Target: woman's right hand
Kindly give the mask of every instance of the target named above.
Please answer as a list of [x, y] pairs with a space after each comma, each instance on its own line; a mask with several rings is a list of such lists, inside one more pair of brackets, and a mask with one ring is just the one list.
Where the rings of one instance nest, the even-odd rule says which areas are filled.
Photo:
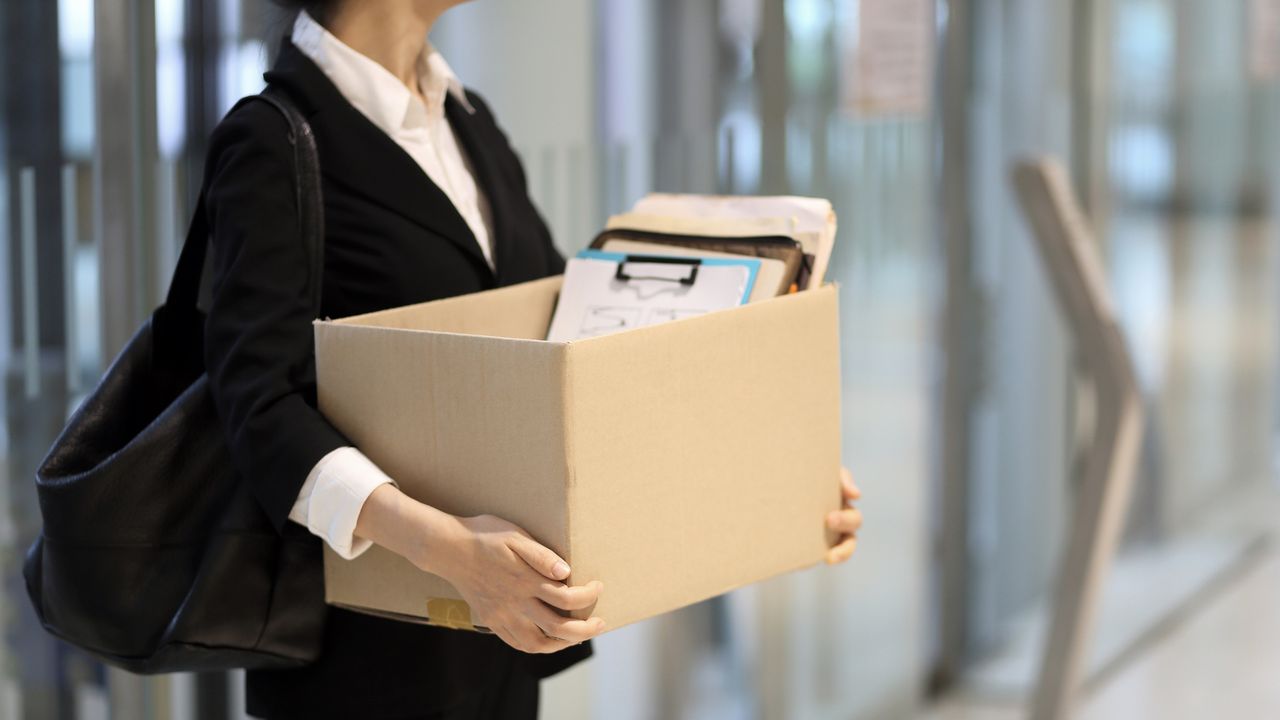
[[562, 558], [534, 540], [518, 526], [489, 514], [461, 519], [409, 498], [392, 485], [384, 485], [370, 495], [361, 511], [355, 533], [400, 554], [424, 571], [439, 575], [450, 583], [470, 606], [472, 624], [490, 629], [513, 648], [530, 653], [551, 653], [588, 640], [603, 632], [606, 624], [597, 616], [584, 621], [566, 617], [557, 612], [585, 609], [595, 605], [603, 585], [596, 580], [582, 586], [567, 586], [563, 581], [571, 571]]
[[570, 575], [569, 565], [551, 550], [538, 543], [516, 525], [491, 515], [457, 519], [463, 530], [461, 541], [454, 546], [459, 551], [438, 570], [459, 592], [470, 607], [473, 623], [489, 628], [512, 647], [529, 653], [550, 653], [589, 640], [605, 630], [604, 620], [596, 617], [581, 621], [566, 617], [557, 612], [587, 609], [596, 603], [603, 585], [596, 580], [582, 586], [568, 586], [562, 581]]

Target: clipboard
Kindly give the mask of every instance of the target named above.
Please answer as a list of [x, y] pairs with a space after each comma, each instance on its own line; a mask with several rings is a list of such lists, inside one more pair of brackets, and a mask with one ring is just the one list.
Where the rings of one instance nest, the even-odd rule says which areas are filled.
[[629, 254], [586, 249], [568, 262], [560, 295], [547, 336], [549, 341], [564, 342], [584, 339], [704, 314], [745, 304], [749, 300], [761, 262], [757, 258], [681, 257]]
[[[609, 239], [604, 243], [603, 250], [638, 255], [658, 255], [682, 257], [725, 258], [742, 258], [742, 255], [677, 245], [664, 245], [639, 241], [616, 239]], [[759, 257], [760, 265], [748, 303], [775, 297], [790, 289], [791, 281], [783, 261], [775, 258]]]
[[599, 233], [590, 245], [591, 249], [602, 249], [610, 240], [623, 240], [704, 250], [738, 256], [780, 259], [784, 264], [783, 278], [773, 295], [787, 294], [795, 284], [803, 289], [808, 280], [810, 269], [809, 262], [798, 241], [785, 235], [767, 235], [747, 237], [721, 237], [697, 235], [688, 235], [615, 227]]

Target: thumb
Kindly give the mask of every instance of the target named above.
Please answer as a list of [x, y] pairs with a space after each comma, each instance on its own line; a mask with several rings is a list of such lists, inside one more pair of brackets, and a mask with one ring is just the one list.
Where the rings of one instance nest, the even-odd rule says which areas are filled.
[[861, 490], [853, 481], [852, 475], [848, 469], [841, 467], [841, 474], [842, 495], [846, 501], [857, 500], [861, 498]]
[[517, 536], [511, 545], [512, 549], [529, 565], [535, 570], [549, 579], [560, 581], [568, 577], [570, 573], [570, 566], [554, 552], [533, 540], [523, 536]]

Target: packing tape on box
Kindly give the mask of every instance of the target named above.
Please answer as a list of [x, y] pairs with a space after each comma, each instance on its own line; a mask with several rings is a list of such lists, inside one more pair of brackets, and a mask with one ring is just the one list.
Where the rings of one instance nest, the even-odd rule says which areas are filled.
[[466, 602], [460, 600], [447, 598], [428, 598], [427, 603], [427, 614], [428, 624], [455, 629], [486, 632], [486, 629], [476, 627], [471, 620], [470, 608]]

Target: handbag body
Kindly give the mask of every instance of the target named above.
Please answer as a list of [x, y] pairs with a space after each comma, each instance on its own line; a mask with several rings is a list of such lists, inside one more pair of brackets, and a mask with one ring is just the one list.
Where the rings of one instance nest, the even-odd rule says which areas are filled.
[[[209, 242], [203, 191], [165, 301], [139, 329], [68, 422], [37, 471], [36, 484], [44, 528], [26, 555], [23, 570], [29, 597], [43, 626], [52, 634], [111, 665], [138, 673], [298, 667], [318, 657], [326, 614], [319, 541], [298, 525], [277, 532], [233, 465], [203, 365], [203, 315], [197, 304]], [[241, 102], [267, 102], [289, 121], [303, 242], [307, 244], [313, 305], [318, 313], [323, 251], [323, 215], [318, 154], [310, 126], [287, 95], [273, 86]]]

